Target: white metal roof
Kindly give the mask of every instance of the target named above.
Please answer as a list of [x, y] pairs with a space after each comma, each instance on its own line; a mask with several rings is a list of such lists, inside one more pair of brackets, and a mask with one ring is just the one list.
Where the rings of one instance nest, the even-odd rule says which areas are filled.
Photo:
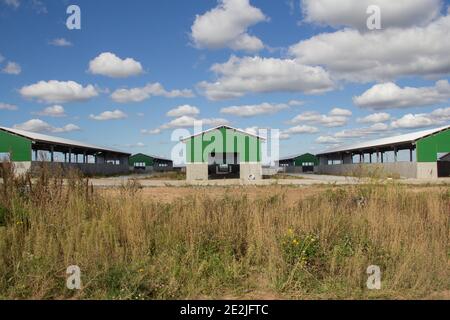
[[73, 140], [41, 134], [39, 133], [31, 132], [18, 129], [14, 129], [5, 127], [0, 127], [0, 130], [6, 131], [29, 139], [34, 141], [47, 143], [51, 143], [76, 147], [84, 148], [93, 149], [101, 151], [112, 152], [116, 153], [129, 154], [129, 153], [109, 148], [102, 147]]
[[404, 143], [412, 143], [416, 141], [439, 132], [450, 129], [450, 126], [445, 126], [443, 127], [416, 132], [385, 138], [362, 142], [350, 145], [342, 146], [325, 150], [324, 152], [319, 153], [319, 155], [326, 154], [356, 150], [393, 145], [396, 145]]
[[219, 125], [221, 126], [214, 127], [196, 134], [182, 138], [179, 140], [183, 142], [193, 137], [199, 136], [199, 135], [213, 131], [221, 128], [225, 128], [229, 129], [234, 130], [241, 133], [245, 135], [256, 137], [260, 139], [265, 141], [266, 139], [266, 138], [250, 133], [240, 129], [235, 128], [230, 126], [224, 125]]

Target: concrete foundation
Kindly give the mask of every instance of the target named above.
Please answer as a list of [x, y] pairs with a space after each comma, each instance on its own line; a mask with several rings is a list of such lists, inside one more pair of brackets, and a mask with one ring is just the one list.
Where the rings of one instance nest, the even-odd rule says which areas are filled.
[[325, 165], [320, 165], [315, 168], [315, 172], [319, 174], [342, 175], [354, 175], [360, 174], [365, 175], [376, 174], [397, 175], [402, 178], [417, 178], [417, 163], [413, 162], [395, 162], [395, 163], [357, 164], [347, 164]]
[[104, 163], [89, 163], [85, 164], [79, 163], [74, 163], [42, 162], [36, 162], [34, 161], [30, 163], [31, 174], [37, 174], [44, 164], [49, 171], [62, 172], [60, 173], [64, 174], [71, 170], [77, 170], [83, 174], [93, 176], [103, 176], [125, 174], [129, 174], [129, 167], [127, 163], [119, 164], [119, 165]]
[[262, 167], [261, 163], [240, 163], [240, 178], [242, 182], [246, 183], [250, 183], [254, 181], [262, 180]]
[[14, 167], [14, 171], [16, 175], [21, 175], [25, 174], [31, 169], [32, 163], [30, 162], [13, 162]]
[[191, 181], [203, 180], [207, 181], [208, 179], [208, 163], [189, 163], [187, 164], [186, 165], [186, 179], [188, 182]]
[[423, 162], [419, 162], [418, 164], [417, 162], [417, 178], [420, 179], [437, 179], [438, 177], [438, 171], [437, 162], [433, 162], [427, 163]]

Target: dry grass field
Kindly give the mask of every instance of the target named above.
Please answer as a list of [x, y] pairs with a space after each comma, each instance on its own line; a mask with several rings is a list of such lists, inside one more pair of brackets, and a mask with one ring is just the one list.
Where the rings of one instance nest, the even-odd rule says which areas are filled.
[[[225, 298], [274, 299], [373, 299], [377, 298], [400, 299], [449, 299], [450, 281], [450, 246], [449, 242], [450, 190], [448, 186], [415, 186], [370, 183], [365, 185], [297, 187], [293, 186], [175, 187], [141, 188], [138, 182], [131, 181], [118, 188], [96, 189], [86, 180], [74, 175], [63, 186], [63, 179], [43, 173], [35, 182], [26, 177], [16, 178], [5, 168], [1, 170], [0, 199], [0, 298], [28, 299], [147, 299]], [[77, 264], [81, 269], [82, 289], [71, 291], [66, 288], [66, 267]], [[367, 290], [368, 265], [378, 265], [382, 271], [382, 290]]]

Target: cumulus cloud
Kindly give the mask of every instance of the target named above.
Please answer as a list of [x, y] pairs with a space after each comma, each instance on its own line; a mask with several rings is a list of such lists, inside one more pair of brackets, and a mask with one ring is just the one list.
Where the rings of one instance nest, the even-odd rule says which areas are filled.
[[103, 112], [98, 115], [93, 115], [92, 113], [89, 117], [90, 119], [99, 121], [116, 120], [123, 119], [127, 118], [127, 115], [123, 112], [120, 110], [115, 110], [113, 111], [107, 111]]
[[332, 144], [332, 145], [340, 143], [340, 140], [332, 136], [319, 136], [315, 141], [316, 143], [321, 144]]
[[[364, 33], [353, 29], [346, 29], [330, 33], [323, 33], [302, 41], [290, 47], [289, 52], [302, 64], [315, 66], [319, 65], [332, 74], [334, 78], [357, 82], [383, 81], [387, 82], [402, 76], [433, 76], [446, 74], [450, 73], [450, 41], [444, 41], [450, 32], [450, 15], [447, 14], [422, 27], [418, 26], [403, 29], [391, 28]], [[341, 5], [340, 1], [335, 5]]]
[[247, 57], [239, 58], [233, 55], [228, 61], [222, 64], [215, 64], [210, 68], [217, 76], [217, 80], [213, 82], [201, 82], [198, 86], [208, 99], [213, 100], [221, 100], [241, 97], [249, 93], [293, 92], [300, 92], [308, 94], [313, 94], [322, 93], [334, 89], [334, 84], [329, 75], [323, 68], [307, 66], [300, 64], [296, 59], [285, 59], [254, 57]]
[[282, 110], [289, 108], [289, 104], [280, 104], [264, 103], [253, 105], [233, 106], [222, 108], [220, 111], [221, 113], [243, 117], [251, 117], [264, 114], [274, 114]]
[[391, 122], [391, 127], [395, 129], [412, 129], [443, 125], [449, 121], [450, 121], [450, 107], [446, 108], [440, 108], [435, 110], [430, 113], [414, 114], [407, 114], [400, 118]]
[[436, 104], [447, 101], [450, 97], [450, 83], [446, 80], [440, 80], [432, 87], [406, 87], [402, 88], [392, 82], [375, 85], [360, 96], [353, 97], [353, 100], [356, 105], [362, 108], [367, 108], [376, 110], [400, 108], [418, 107]]
[[64, 38], [56, 38], [49, 42], [49, 44], [54, 45], [52, 46], [65, 47], [72, 46], [73, 44], [69, 41]]
[[122, 103], [137, 102], [141, 102], [148, 99], [152, 96], [161, 96], [169, 98], [191, 98], [195, 96], [192, 91], [187, 89], [179, 90], [166, 91], [163, 86], [159, 83], [150, 83], [143, 87], [128, 89], [119, 89], [113, 92], [111, 97], [115, 102]]
[[311, 134], [319, 132], [319, 130], [317, 127], [305, 125], [299, 125], [287, 129], [282, 132], [285, 134]]
[[6, 66], [2, 69], [2, 72], [8, 74], [12, 75], [16, 75], [20, 74], [22, 70], [20, 65], [18, 63], [9, 61]]
[[380, 8], [382, 17], [382, 25], [383, 29], [391, 27], [408, 27], [418, 25], [424, 26], [439, 16], [440, 11], [442, 4], [442, 0], [338, 0], [302, 0], [301, 3], [304, 17], [306, 22], [335, 27], [347, 26], [362, 30], [367, 30], [367, 26], [366, 22], [368, 17], [367, 8], [371, 5], [375, 5]]
[[5, 110], [14, 111], [18, 110], [18, 107], [15, 105], [10, 104], [6, 103], [0, 102], [0, 110]]
[[68, 124], [63, 127], [55, 127], [39, 119], [32, 119], [28, 121], [21, 124], [17, 124], [13, 126], [15, 127], [13, 128], [27, 131], [37, 132], [50, 133], [63, 133], [82, 130], [76, 125], [72, 124]]
[[114, 54], [109, 52], [104, 52], [89, 62], [89, 72], [93, 74], [102, 75], [115, 78], [123, 78], [138, 75], [142, 73], [143, 69], [141, 63], [131, 58], [122, 59], [118, 57]]
[[334, 108], [327, 114], [321, 114], [317, 112], [313, 111], [307, 111], [300, 114], [293, 118], [289, 123], [295, 124], [303, 122], [316, 124], [321, 125], [327, 127], [337, 127], [344, 126], [348, 123], [349, 117], [353, 114], [349, 109]]
[[173, 117], [190, 116], [195, 115], [193, 116], [200, 114], [200, 110], [197, 107], [189, 105], [181, 105], [169, 111], [168, 111], [166, 115], [169, 117]]
[[210, 118], [198, 119], [194, 117], [188, 116], [183, 116], [176, 118], [165, 124], [159, 128], [163, 129], [184, 128], [193, 127], [195, 121], [201, 121], [203, 126], [209, 126], [213, 127], [221, 125], [225, 125], [229, 124], [229, 121], [225, 119], [219, 118]]
[[236, 50], [241, 50], [253, 52], [261, 50], [264, 46], [262, 42], [259, 38], [248, 34], [249, 27], [267, 19], [260, 9], [252, 6], [248, 0], [220, 0], [218, 6], [202, 15], [197, 15], [194, 23], [191, 28], [191, 37], [195, 45], [199, 48], [218, 49], [227, 47]]
[[9, 6], [15, 9], [17, 9], [20, 5], [20, 0], [3, 0], [4, 3]]
[[354, 138], [360, 138], [379, 133], [388, 131], [392, 128], [390, 126], [384, 123], [376, 123], [368, 127], [358, 128], [346, 129], [341, 131], [334, 134], [334, 137], [339, 139]]
[[35, 84], [22, 87], [19, 92], [25, 98], [38, 100], [39, 102], [52, 103], [63, 103], [79, 101], [85, 101], [97, 96], [98, 96], [98, 92], [92, 84], [85, 87], [73, 81], [63, 81], [51, 80], [49, 81], [41, 81]]
[[357, 121], [357, 122], [362, 123], [380, 123], [385, 122], [391, 119], [391, 118], [390, 114], [382, 112], [380, 113], [374, 113], [362, 118], [358, 118]]
[[35, 114], [40, 116], [57, 117], [65, 117], [66, 115], [65, 111], [63, 106], [58, 105], [55, 105], [47, 107], [41, 111], [34, 113]]

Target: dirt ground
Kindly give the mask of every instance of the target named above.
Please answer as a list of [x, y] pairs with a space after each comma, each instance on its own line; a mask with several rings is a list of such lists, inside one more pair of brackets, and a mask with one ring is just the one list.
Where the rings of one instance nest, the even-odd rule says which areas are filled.
[[[167, 203], [169, 203], [179, 198], [190, 196], [207, 196], [212, 198], [217, 197], [222, 197], [226, 195], [231, 196], [238, 196], [245, 194], [251, 201], [260, 198], [266, 198], [278, 194], [284, 194], [286, 200], [290, 205], [297, 201], [325, 191], [334, 188], [350, 188], [355, 186], [350, 185], [346, 186], [322, 185], [301, 186], [299, 185], [270, 185], [268, 186], [188, 186], [180, 187], [176, 186], [154, 187], [142, 187], [139, 192], [142, 196], [145, 199]], [[407, 187], [409, 191], [418, 192], [426, 190], [441, 190], [446, 186], [435, 186], [437, 185], [423, 186], [412, 185]], [[96, 189], [101, 193], [112, 196], [121, 192], [120, 188], [114, 187], [103, 188]]]

